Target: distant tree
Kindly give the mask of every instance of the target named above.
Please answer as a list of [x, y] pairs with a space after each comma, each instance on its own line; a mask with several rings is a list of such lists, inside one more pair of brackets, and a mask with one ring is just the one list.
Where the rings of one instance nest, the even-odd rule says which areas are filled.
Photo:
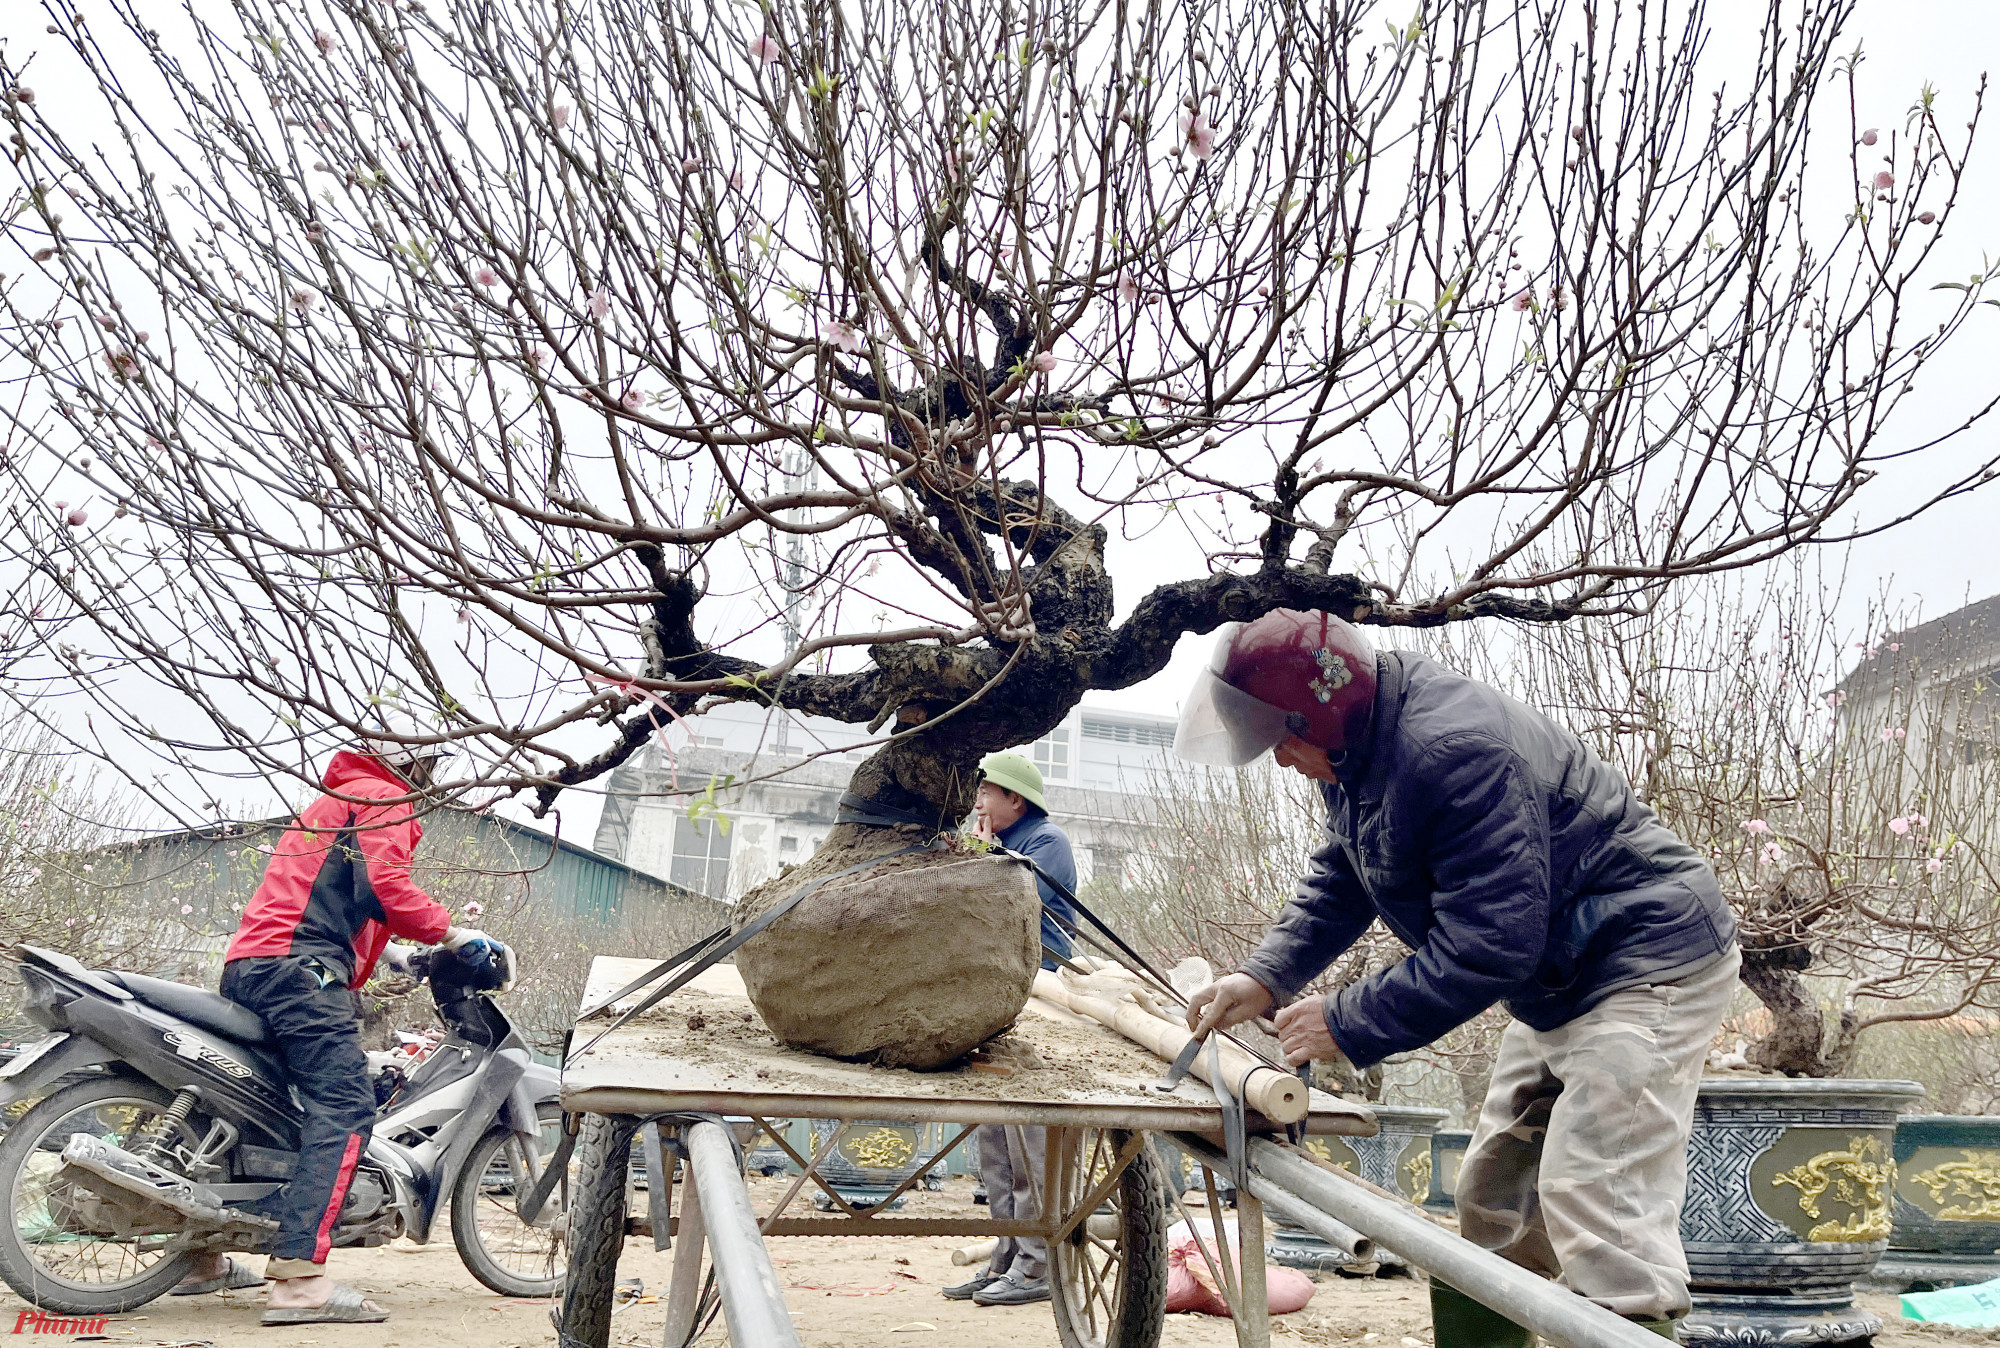
[[[1745, 983], [1771, 1015], [1765, 1031], [1747, 1050], [1750, 1063], [1794, 1075], [1831, 1076], [1853, 1071], [1864, 1035], [1877, 1027], [1937, 1022], [1943, 1032], [2000, 1007], [2000, 763], [1991, 752], [1992, 726], [1976, 729], [1965, 705], [1985, 695], [1976, 680], [1932, 677], [1955, 659], [1947, 640], [1910, 659], [1890, 633], [1907, 625], [1892, 607], [1874, 612], [1857, 648], [1841, 635], [1839, 592], [1802, 565], [1782, 568], [1759, 581], [1690, 587], [1646, 619], [1520, 632], [1519, 642], [1458, 649], [1459, 659], [1568, 722], [1631, 781], [1667, 824], [1712, 859], [1741, 926]], [[1877, 697], [1848, 702], [1841, 675], [1851, 660], [1859, 668], [1845, 686], [1861, 684], [1877, 659], [1896, 667]]]

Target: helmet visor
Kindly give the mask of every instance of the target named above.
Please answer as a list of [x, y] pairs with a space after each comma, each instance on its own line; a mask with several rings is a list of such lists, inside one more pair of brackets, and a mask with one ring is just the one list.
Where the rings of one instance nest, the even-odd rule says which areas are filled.
[[1184, 706], [1175, 732], [1174, 752], [1184, 760], [1215, 766], [1243, 766], [1280, 744], [1291, 732], [1286, 712], [1239, 690], [1222, 679], [1212, 668], [1203, 668]]

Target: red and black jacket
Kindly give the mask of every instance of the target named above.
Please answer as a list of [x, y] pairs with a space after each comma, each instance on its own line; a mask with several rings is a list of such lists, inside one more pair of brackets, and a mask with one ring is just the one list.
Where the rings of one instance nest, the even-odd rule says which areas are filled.
[[410, 786], [378, 760], [348, 750], [335, 754], [322, 780], [329, 794], [316, 799], [282, 835], [260, 885], [245, 908], [238, 931], [226, 950], [225, 962], [255, 956], [314, 956], [347, 972], [353, 987], [364, 985], [391, 934], [429, 945], [443, 941], [451, 922], [449, 912], [415, 885], [410, 876], [411, 857], [423, 833], [410, 803], [369, 804], [410, 795]]

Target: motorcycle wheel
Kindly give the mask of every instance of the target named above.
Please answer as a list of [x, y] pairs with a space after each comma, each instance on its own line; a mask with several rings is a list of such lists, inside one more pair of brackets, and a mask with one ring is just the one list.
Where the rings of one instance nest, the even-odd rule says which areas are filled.
[[492, 1129], [472, 1147], [450, 1198], [452, 1238], [467, 1268], [479, 1282], [503, 1296], [531, 1298], [553, 1295], [562, 1287], [567, 1261], [567, 1219], [577, 1161], [573, 1154], [565, 1179], [557, 1184], [532, 1225], [521, 1221], [517, 1205], [541, 1175], [541, 1167], [560, 1144], [563, 1116], [560, 1107], [548, 1102], [537, 1107], [539, 1138], [532, 1167], [519, 1135], [501, 1126]]
[[60, 1154], [70, 1137], [83, 1131], [129, 1148], [172, 1101], [166, 1092], [149, 1082], [117, 1077], [96, 1077], [57, 1090], [26, 1111], [0, 1138], [0, 1208], [7, 1218], [0, 1225], [0, 1279], [30, 1304], [64, 1316], [94, 1316], [123, 1313], [156, 1299], [183, 1278], [197, 1256], [181, 1248], [178, 1232], [119, 1239], [90, 1225], [91, 1198], [58, 1179]]

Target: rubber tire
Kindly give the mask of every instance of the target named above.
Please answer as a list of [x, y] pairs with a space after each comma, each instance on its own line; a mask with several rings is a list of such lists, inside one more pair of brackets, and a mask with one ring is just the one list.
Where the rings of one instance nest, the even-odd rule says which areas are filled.
[[631, 1145], [640, 1121], [634, 1116], [584, 1115], [576, 1147], [577, 1170], [569, 1221], [569, 1263], [556, 1322], [561, 1348], [608, 1348], [619, 1258], [624, 1243], [629, 1202]]
[[[481, 1182], [495, 1152], [512, 1134], [512, 1130], [497, 1126], [474, 1144], [465, 1161], [452, 1194], [450, 1218], [453, 1241], [465, 1266], [479, 1282], [499, 1295], [527, 1299], [548, 1297], [561, 1290], [564, 1274], [559, 1270], [546, 1279], [526, 1279], [509, 1272], [489, 1256], [480, 1238], [477, 1219]], [[559, 1125], [564, 1115], [558, 1106], [546, 1103], [537, 1107], [537, 1121], [544, 1125]]]
[[98, 1076], [58, 1089], [38, 1102], [0, 1136], [0, 1209], [4, 1209], [4, 1221], [0, 1221], [0, 1278], [20, 1297], [43, 1310], [63, 1316], [93, 1317], [127, 1312], [155, 1300], [183, 1279], [198, 1257], [190, 1251], [162, 1259], [144, 1275], [109, 1291], [91, 1292], [38, 1281], [37, 1264], [21, 1244], [13, 1218], [15, 1180], [31, 1156], [31, 1140], [65, 1116], [93, 1103], [114, 1099], [144, 1099], [165, 1111], [173, 1097], [151, 1082], [120, 1076]]
[[[1120, 1240], [1124, 1272], [1116, 1315], [1102, 1340], [1088, 1336], [1078, 1310], [1068, 1303], [1063, 1269], [1085, 1238], [1083, 1223], [1064, 1243], [1052, 1244], [1048, 1252], [1052, 1308], [1059, 1339], [1065, 1348], [1157, 1348], [1163, 1334], [1169, 1268], [1167, 1238], [1169, 1207], [1166, 1195], [1167, 1176], [1152, 1144], [1141, 1148], [1120, 1178], [1120, 1202], [1124, 1220]], [[1113, 1148], [1121, 1149], [1132, 1134], [1126, 1130], [1104, 1130]]]

